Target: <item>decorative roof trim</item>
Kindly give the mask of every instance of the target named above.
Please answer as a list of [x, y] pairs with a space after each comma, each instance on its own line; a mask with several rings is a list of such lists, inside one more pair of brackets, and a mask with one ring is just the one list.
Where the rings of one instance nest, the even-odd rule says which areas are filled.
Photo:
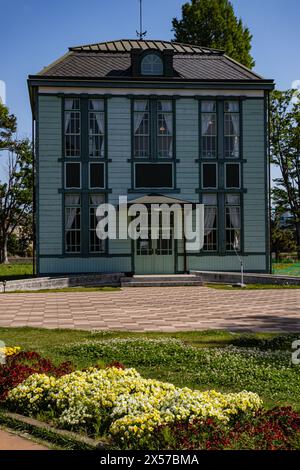
[[168, 41], [160, 40], [147, 40], [125, 39], [120, 39], [122, 40], [111, 41], [91, 44], [69, 47], [69, 51], [76, 52], [91, 52], [130, 53], [132, 49], [148, 50], [150, 49], [162, 52], [166, 50], [170, 50], [177, 54], [201, 54], [224, 55], [224, 51], [211, 48]]

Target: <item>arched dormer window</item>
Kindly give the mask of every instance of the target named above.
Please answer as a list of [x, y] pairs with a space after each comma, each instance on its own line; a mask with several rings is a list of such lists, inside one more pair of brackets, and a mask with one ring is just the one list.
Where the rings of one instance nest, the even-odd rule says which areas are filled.
[[162, 58], [157, 54], [153, 53], [149, 53], [142, 58], [141, 63], [141, 74], [144, 75], [155, 75], [160, 76], [158, 75], [163, 75], [164, 71], [163, 62]]

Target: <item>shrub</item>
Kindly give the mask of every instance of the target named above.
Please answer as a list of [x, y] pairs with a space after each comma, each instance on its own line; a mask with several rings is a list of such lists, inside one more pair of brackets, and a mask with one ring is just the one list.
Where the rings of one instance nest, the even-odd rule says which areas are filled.
[[195, 419], [189, 422], [178, 422], [159, 427], [156, 431], [153, 446], [177, 450], [219, 450], [228, 449], [235, 450], [239, 449], [266, 450], [288, 450], [293, 448], [292, 442], [299, 433], [300, 425], [300, 415], [294, 411], [289, 407], [284, 408], [275, 408], [271, 410], [259, 410], [254, 413], [253, 416], [247, 415], [246, 419], [237, 420], [229, 427], [210, 418], [205, 420], [199, 419]]

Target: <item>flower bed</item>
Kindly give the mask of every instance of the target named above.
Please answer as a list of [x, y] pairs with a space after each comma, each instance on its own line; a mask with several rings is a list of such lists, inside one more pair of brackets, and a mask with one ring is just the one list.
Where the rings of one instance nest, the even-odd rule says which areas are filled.
[[15, 387], [33, 374], [38, 373], [46, 373], [58, 377], [71, 372], [73, 368], [70, 362], [66, 362], [57, 367], [50, 361], [42, 357], [36, 352], [25, 351], [19, 352], [19, 348], [10, 348], [15, 351], [13, 354], [9, 354], [6, 358], [6, 363], [0, 367], [0, 401], [4, 400], [11, 389]]
[[1, 347], [0, 350], [0, 358], [1, 356], [5, 358], [19, 353], [21, 349], [19, 346], [15, 346], [11, 347]]
[[223, 394], [212, 390], [206, 392], [194, 391], [188, 388], [177, 388], [171, 384], [143, 378], [135, 369], [124, 369], [113, 367], [102, 370], [91, 368], [85, 371], [76, 371], [59, 378], [52, 377], [45, 374], [33, 374], [8, 393], [6, 403], [12, 410], [33, 415], [51, 413], [51, 419], [56, 421], [58, 425], [75, 430], [84, 430], [92, 435], [107, 434], [121, 447], [130, 448], [143, 448], [153, 444], [156, 430], [162, 426], [179, 422], [188, 422], [197, 419], [213, 419], [218, 423], [228, 426], [245, 415], [251, 415], [261, 407], [262, 403], [258, 395], [250, 392]]

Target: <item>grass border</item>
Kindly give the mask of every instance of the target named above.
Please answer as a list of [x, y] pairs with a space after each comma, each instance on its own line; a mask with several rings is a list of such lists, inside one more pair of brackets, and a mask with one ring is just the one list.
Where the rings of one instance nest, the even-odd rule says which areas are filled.
[[2, 408], [0, 411], [0, 424], [16, 431], [26, 432], [32, 436], [44, 441], [45, 445], [48, 443], [57, 446], [59, 446], [65, 450], [107, 450], [109, 447], [107, 442], [97, 440], [84, 436], [82, 436], [73, 432], [54, 428], [48, 424], [16, 413], [12, 413]]

